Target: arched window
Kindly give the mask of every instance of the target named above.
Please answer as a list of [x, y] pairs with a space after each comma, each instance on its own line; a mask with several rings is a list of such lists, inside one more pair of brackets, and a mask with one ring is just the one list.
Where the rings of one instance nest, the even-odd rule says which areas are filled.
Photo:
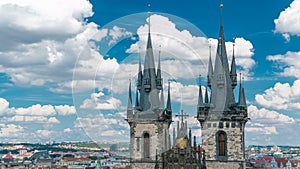
[[144, 133], [144, 137], [143, 135], [144, 141], [144, 158], [150, 158], [150, 137], [149, 133]]
[[216, 134], [216, 141], [217, 154], [219, 157], [223, 157], [227, 156], [227, 136], [225, 132], [223, 131], [218, 131]]
[[225, 156], [225, 134], [223, 133], [219, 133], [218, 137], [219, 143], [219, 156]]

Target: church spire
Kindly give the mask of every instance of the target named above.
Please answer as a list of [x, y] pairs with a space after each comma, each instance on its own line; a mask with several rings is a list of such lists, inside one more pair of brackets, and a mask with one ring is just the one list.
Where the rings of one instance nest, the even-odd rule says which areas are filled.
[[223, 111], [227, 111], [229, 110], [231, 105], [235, 103], [234, 94], [232, 86], [232, 82], [229, 70], [229, 67], [227, 55], [225, 42], [224, 35], [222, 20], [222, 12], [223, 4], [220, 5], [221, 10], [220, 19], [221, 19], [220, 24], [220, 29], [218, 41], [217, 51], [215, 61], [213, 76], [211, 83], [212, 84], [211, 89], [211, 102], [214, 106], [214, 111], [222, 112]]
[[172, 111], [171, 105], [171, 101], [170, 90], [170, 80], [168, 83], [168, 92], [167, 105], [166, 107], [168, 111]]
[[143, 77], [142, 72], [141, 61], [140, 48], [139, 49], [139, 63], [138, 76], [137, 89], [140, 90], [142, 85], [142, 77], [143, 79], [142, 75]]
[[[161, 107], [163, 110], [165, 105], [164, 104], [164, 96], [163, 87], [162, 85], [160, 96]], [[163, 84], [163, 80], [161, 79], [162, 84]]]
[[211, 87], [211, 82], [213, 75], [213, 69], [211, 57], [211, 44], [209, 47], [209, 61], [208, 70], [207, 81], [208, 87], [212, 88]]
[[140, 109], [139, 98], [139, 93], [138, 89], [136, 89], [136, 93], [135, 104], [135, 109], [138, 110]]
[[[149, 10], [148, 15], [148, 37], [145, 57], [144, 68], [141, 80], [140, 99], [140, 106], [143, 111], [153, 110], [154, 109], [158, 108], [162, 105], [161, 104], [159, 100], [159, 92], [155, 90], [157, 90], [157, 78], [153, 51], [151, 39], [150, 24], [150, 23], [151, 14]], [[155, 118], [155, 115], [152, 116]]]
[[247, 107], [246, 106], [246, 101], [244, 89], [242, 78], [241, 76], [242, 76], [240, 73], [240, 82], [239, 97], [239, 101], [238, 102], [239, 106]]
[[203, 97], [202, 92], [201, 79], [201, 75], [199, 75], [199, 88], [198, 101], [198, 107], [202, 105], [203, 105]]
[[131, 81], [129, 78], [129, 90], [128, 101], [127, 108], [128, 110], [132, 110], [132, 98], [131, 85]]
[[161, 65], [160, 60], [161, 54], [161, 50], [159, 50], [159, 56], [158, 61], [157, 74], [156, 78], [157, 88], [158, 90], [162, 90], [162, 85], [161, 70]]
[[237, 77], [236, 68], [235, 55], [234, 53], [235, 45], [233, 42], [233, 53], [231, 66], [230, 75], [232, 83], [232, 88], [234, 89], [236, 87], [237, 83]]
[[205, 94], [205, 98], [204, 102], [207, 103], [209, 103], [208, 92], [208, 90], [206, 86]]

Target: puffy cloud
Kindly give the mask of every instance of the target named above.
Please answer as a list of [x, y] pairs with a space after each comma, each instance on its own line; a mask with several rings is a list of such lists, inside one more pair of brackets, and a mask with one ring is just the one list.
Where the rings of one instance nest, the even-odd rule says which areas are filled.
[[284, 76], [288, 76], [293, 77], [300, 78], [300, 63], [298, 62], [300, 58], [300, 52], [290, 52], [290, 51], [283, 55], [280, 54], [271, 56], [267, 56], [267, 60], [275, 62], [275, 63], [278, 67], [279, 70], [283, 69], [283, 71], [279, 73], [280, 75]]
[[43, 116], [37, 116], [21, 115], [16, 115], [12, 117], [7, 119], [7, 121], [12, 122], [21, 122], [36, 123], [44, 123], [48, 122], [48, 118]]
[[64, 105], [53, 106], [51, 105], [41, 105], [39, 104], [33, 105], [29, 107], [24, 108], [24, 107], [15, 108], [15, 107], [10, 108], [9, 106], [9, 102], [2, 98], [0, 98], [0, 99], [3, 103], [2, 112], [2, 121], [3, 123], [12, 122], [23, 122], [29, 124], [49, 124], [60, 123], [60, 121], [55, 117], [58, 116], [62, 116], [73, 115], [77, 112], [76, 111], [74, 106]]
[[69, 115], [74, 115], [76, 112], [76, 110], [74, 106], [64, 105], [60, 105], [58, 106], [54, 106], [55, 109], [58, 115], [66, 116]]
[[14, 113], [17, 115], [23, 115], [40, 116], [52, 116], [56, 115], [56, 113], [54, 107], [51, 105], [45, 105], [41, 106], [40, 104], [35, 104], [37, 105], [33, 105], [27, 108], [19, 108], [15, 109]]
[[117, 26], [115, 26], [110, 30], [109, 31], [109, 37], [110, 35], [112, 39], [109, 41], [109, 45], [115, 44], [119, 38], [130, 36], [132, 35], [132, 33], [127, 31], [126, 30], [125, 28], [121, 28]]
[[0, 133], [0, 137], [8, 138], [17, 137], [22, 133], [24, 132], [24, 128], [21, 126], [13, 124], [9, 124], [1, 128]]
[[[75, 80], [92, 80], [100, 64], [104, 67], [107, 72], [112, 72], [118, 65], [115, 59], [104, 59], [99, 53], [94, 41], [100, 41], [103, 37], [108, 36], [108, 30], [104, 29], [100, 31], [97, 24], [91, 22], [87, 23], [85, 19], [93, 15], [91, 2], [84, 0], [67, 0], [63, 2], [48, 0], [41, 2], [15, 0], [11, 1], [4, 0], [0, 2], [1, 13], [3, 13], [0, 17], [1, 23], [0, 40], [7, 42], [0, 47], [1, 52], [0, 57], [1, 61], [0, 68], [0, 72], [6, 73], [15, 84], [23, 86], [41, 86], [50, 83], [51, 85], [50, 91], [55, 92], [71, 92], [72, 76], [73, 72], [77, 71], [77, 76]], [[115, 29], [110, 33], [113, 39], [118, 38], [123, 29]], [[76, 70], [73, 69], [76, 62]]]
[[5, 114], [9, 107], [9, 103], [6, 99], [2, 98], [0, 98], [0, 115]]
[[[86, 117], [78, 117], [74, 123], [74, 127], [77, 128], [82, 128], [90, 138], [94, 141], [101, 141], [122, 140], [127, 140], [129, 137], [129, 126], [122, 116], [119, 116], [119, 113], [105, 115], [101, 113], [95, 115], [91, 114], [90, 114]], [[120, 113], [123, 114], [125, 113]]]
[[83, 30], [85, 25], [84, 18], [89, 17], [93, 15], [92, 9], [92, 5], [89, 1], [83, 0], [67, 0], [62, 2], [58, 0], [46, 0], [42, 2], [37, 2], [33, 0], [28, 0], [24, 1], [18, 0], [3, 0], [0, 2], [1, 38], [0, 36], [1, 41], [8, 42], [1, 46], [2, 49], [11, 46], [16, 46], [13, 44], [24, 43], [35, 43], [40, 41], [43, 39], [49, 39], [62, 40], [67, 37], [73, 36]]
[[277, 132], [276, 127], [272, 126], [268, 127], [262, 127], [253, 126], [249, 127], [246, 127], [245, 130], [247, 132], [251, 132], [255, 133], [266, 134], [270, 135], [271, 134], [278, 134], [278, 130]]
[[171, 89], [170, 90], [171, 94], [171, 98], [173, 102], [176, 102], [181, 103], [187, 105], [195, 105], [197, 104], [199, 87], [195, 85], [184, 85], [178, 82], [171, 82], [170, 85]]
[[263, 108], [258, 108], [253, 105], [248, 106], [248, 111], [250, 119], [246, 124], [245, 132], [246, 138], [246, 144], [287, 144], [285, 143], [294, 144], [298, 144], [293, 133], [297, 133], [298, 129], [299, 123], [296, 119], [280, 113], [276, 111]]
[[277, 32], [282, 33], [285, 38], [289, 41], [290, 35], [295, 35], [300, 36], [300, 15], [299, 17], [300, 9], [300, 0], [294, 0], [290, 5], [290, 6], [280, 13], [279, 17], [278, 18], [274, 20], [275, 26], [275, 32]]
[[65, 128], [63, 131], [66, 133], [69, 133], [73, 131], [69, 128]]
[[262, 94], [257, 94], [255, 97], [256, 102], [262, 106], [278, 110], [292, 111], [296, 110], [300, 110], [300, 80], [296, 80], [291, 87], [288, 83], [281, 84], [283, 83], [276, 83], [274, 87], [268, 89]]
[[291, 123], [295, 123], [295, 119], [285, 115], [279, 113], [275, 111], [265, 109], [265, 108], [258, 109], [256, 106], [250, 105], [249, 107], [248, 105], [248, 110], [249, 118], [254, 122], [264, 124], [276, 124]]
[[36, 134], [40, 136], [39, 137], [51, 138], [51, 136], [54, 132], [53, 131], [45, 130], [38, 130], [37, 129]]
[[91, 94], [89, 99], [85, 99], [80, 107], [80, 108], [87, 109], [104, 110], [110, 110], [117, 109], [121, 106], [122, 102], [120, 100], [113, 97], [111, 97], [107, 98], [103, 92], [99, 92], [97, 93], [93, 93]]
[[55, 117], [51, 117], [48, 119], [48, 123], [60, 123], [60, 121]]

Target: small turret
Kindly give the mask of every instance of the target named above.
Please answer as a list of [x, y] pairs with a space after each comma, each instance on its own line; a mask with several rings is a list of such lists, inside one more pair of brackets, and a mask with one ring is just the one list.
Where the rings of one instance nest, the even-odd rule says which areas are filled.
[[170, 87], [170, 82], [168, 82], [168, 95], [166, 109], [166, 114], [168, 118], [168, 119], [172, 119], [172, 111], [171, 102]]
[[131, 85], [131, 80], [129, 80], [129, 90], [128, 101], [127, 108], [128, 110], [132, 110], [132, 98]]
[[209, 101], [208, 90], [206, 86], [205, 95], [205, 103], [209, 103]]
[[234, 89], [237, 85], [237, 80], [236, 65], [234, 51], [235, 44], [233, 44], [233, 52], [232, 61], [231, 65], [230, 76], [232, 83], [232, 89]]
[[201, 79], [201, 74], [199, 77], [199, 88], [198, 101], [198, 107], [199, 107], [203, 105], [203, 97], [202, 92]]
[[141, 90], [143, 76], [142, 72], [141, 61], [141, 57], [139, 52], [139, 67], [138, 74], [137, 89], [140, 90]]
[[128, 97], [127, 112], [127, 120], [129, 120], [133, 118], [133, 112], [132, 103], [132, 99], [131, 84], [131, 80], [129, 80], [129, 93]]
[[210, 51], [209, 61], [208, 70], [207, 81], [208, 87], [212, 88], [211, 87], [211, 84], [213, 76], [213, 69], [211, 57], [211, 46], [209, 47]]
[[162, 83], [161, 72], [161, 68], [160, 57], [161, 51], [159, 51], [159, 55], [158, 64], [157, 71], [156, 82], [157, 88], [158, 90], [162, 90]]
[[238, 105], [241, 107], [246, 107], [246, 100], [245, 96], [244, 87], [242, 83], [242, 80], [240, 80], [240, 84], [239, 95]]
[[137, 88], [136, 92], [135, 105], [135, 109], [137, 110], [141, 110], [141, 108], [139, 102], [139, 91]]
[[[165, 105], [164, 104], [164, 97], [163, 86], [162, 86], [160, 94], [160, 99], [161, 107], [163, 110]], [[161, 81], [163, 81], [162, 79]]]

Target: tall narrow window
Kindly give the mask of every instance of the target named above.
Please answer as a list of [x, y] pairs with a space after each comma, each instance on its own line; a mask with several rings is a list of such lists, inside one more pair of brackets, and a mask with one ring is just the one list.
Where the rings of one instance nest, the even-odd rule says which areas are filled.
[[149, 133], [145, 133], [144, 136], [144, 158], [150, 158], [150, 138]]
[[224, 131], [219, 131], [219, 133], [218, 131], [216, 135], [217, 147], [217, 152], [218, 156], [226, 156], [226, 147], [227, 149], [226, 145], [227, 141], [225, 140], [227, 139], [226, 134]]
[[140, 151], [140, 138], [137, 138], [136, 143], [137, 149], [136, 147], [137, 151]]
[[218, 142], [219, 148], [218, 146], [219, 150], [219, 156], [225, 156], [225, 145], [226, 147], [225, 143], [226, 145], [225, 134], [223, 133], [219, 133], [218, 138]]

